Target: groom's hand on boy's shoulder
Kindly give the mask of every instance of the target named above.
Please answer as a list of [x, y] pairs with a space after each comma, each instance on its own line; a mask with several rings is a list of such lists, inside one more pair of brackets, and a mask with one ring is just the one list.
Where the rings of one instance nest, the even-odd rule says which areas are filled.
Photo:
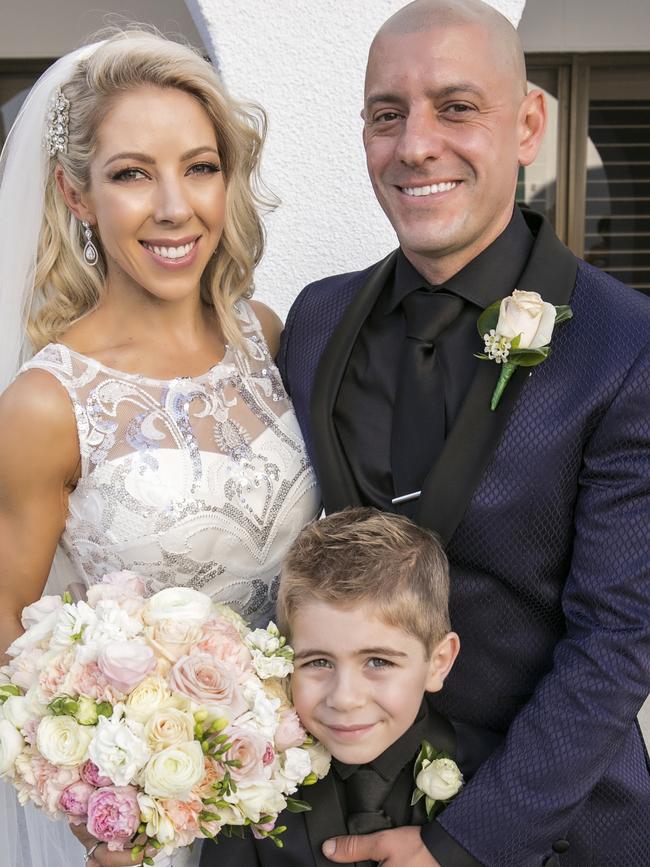
[[384, 867], [402, 867], [407, 864], [411, 867], [440, 867], [439, 862], [433, 858], [421, 839], [421, 827], [407, 826], [361, 836], [340, 837], [325, 841], [322, 848], [326, 858], [336, 863], [351, 863], [367, 860], [378, 862]]

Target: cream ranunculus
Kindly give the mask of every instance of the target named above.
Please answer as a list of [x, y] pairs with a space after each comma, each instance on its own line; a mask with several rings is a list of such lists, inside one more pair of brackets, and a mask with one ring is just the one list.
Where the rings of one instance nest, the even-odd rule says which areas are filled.
[[538, 348], [549, 344], [555, 324], [556, 312], [554, 305], [543, 301], [542, 297], [536, 292], [514, 290], [511, 296], [504, 298], [501, 303], [496, 331], [498, 335], [511, 339], [521, 334], [518, 349]]
[[16, 760], [23, 750], [26, 745], [22, 736], [13, 724], [8, 719], [0, 719], [0, 777], [11, 774]]
[[456, 795], [463, 785], [463, 776], [455, 762], [446, 758], [439, 758], [432, 761], [424, 760], [422, 767], [416, 778], [416, 786], [428, 797], [436, 801], [444, 801]]
[[176, 587], [163, 589], [147, 600], [142, 614], [145, 624], [150, 626], [161, 620], [194, 621], [200, 626], [208, 619], [212, 612], [212, 601], [207, 595], [186, 587]]
[[153, 797], [170, 798], [176, 798], [180, 800], [188, 800], [192, 789], [201, 780], [204, 770], [204, 756], [200, 744], [195, 741], [168, 748], [157, 753], [150, 759], [144, 771], [144, 791]]
[[155, 752], [194, 740], [194, 718], [190, 713], [174, 708], [162, 708], [155, 711], [146, 722], [144, 733], [149, 747]]
[[88, 750], [92, 737], [92, 731], [87, 727], [80, 725], [72, 716], [47, 716], [40, 720], [37, 732], [37, 747], [42, 756], [54, 765], [65, 767], [73, 767], [82, 763], [88, 758]]
[[124, 711], [126, 718], [140, 723], [145, 724], [154, 712], [162, 708], [171, 707], [177, 704], [171, 691], [168, 687], [165, 680], [158, 676], [150, 676], [141, 682], [130, 694], [126, 699], [124, 705]]

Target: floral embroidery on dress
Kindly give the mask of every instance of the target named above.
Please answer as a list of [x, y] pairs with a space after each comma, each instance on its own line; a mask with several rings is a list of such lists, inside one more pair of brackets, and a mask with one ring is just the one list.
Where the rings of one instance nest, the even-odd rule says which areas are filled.
[[272, 604], [272, 593], [284, 554], [301, 528], [319, 512], [320, 496], [293, 410], [250, 304], [241, 300], [236, 307], [244, 339], [243, 349], [228, 347], [222, 360], [202, 376], [161, 381], [113, 370], [60, 344], [49, 344], [21, 369], [38, 368], [51, 372], [66, 388], [74, 409], [81, 451], [82, 475], [69, 500], [69, 513], [61, 545], [79, 577], [91, 584], [107, 572], [129, 568], [143, 575], [151, 593], [174, 584], [192, 586], [254, 618]]

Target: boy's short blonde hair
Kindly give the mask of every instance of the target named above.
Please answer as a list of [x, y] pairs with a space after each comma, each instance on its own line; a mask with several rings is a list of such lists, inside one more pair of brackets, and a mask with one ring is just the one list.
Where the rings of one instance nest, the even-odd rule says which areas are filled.
[[361, 602], [376, 606], [380, 617], [387, 624], [401, 629], [420, 640], [429, 656], [435, 646], [450, 630], [448, 606], [449, 590], [448, 562], [441, 543], [435, 534], [404, 517], [369, 508], [350, 508], [314, 522], [305, 528], [291, 547], [283, 565], [277, 607], [278, 625], [290, 637], [292, 620], [300, 606], [317, 601], [348, 607]]

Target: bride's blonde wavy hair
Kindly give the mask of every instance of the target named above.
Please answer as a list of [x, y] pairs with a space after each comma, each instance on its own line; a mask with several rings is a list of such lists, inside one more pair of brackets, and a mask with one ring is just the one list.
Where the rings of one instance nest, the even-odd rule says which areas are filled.
[[264, 246], [264, 230], [259, 210], [271, 208], [276, 202], [262, 191], [258, 170], [261, 151], [266, 131], [266, 117], [261, 107], [230, 98], [213, 67], [192, 48], [139, 27], [114, 33], [87, 58], [79, 63], [72, 78], [61, 88], [70, 105], [67, 154], [59, 153], [50, 160], [35, 277], [35, 304], [28, 323], [28, 334], [35, 351], [58, 338], [73, 323], [96, 306], [100, 298], [106, 274], [106, 264], [100, 243], [95, 240], [100, 256], [95, 268], [85, 263], [82, 254], [84, 243], [82, 225], [69, 211], [56, 184], [56, 169], [60, 165], [72, 185], [79, 190], [89, 189], [90, 167], [97, 145], [97, 131], [112, 102], [122, 94], [143, 85], [181, 89], [198, 100], [214, 124], [226, 189], [225, 221], [222, 237], [201, 278], [201, 299], [215, 309], [225, 340], [240, 345], [241, 336], [233, 306], [239, 298], [253, 294], [253, 272], [261, 258]]

